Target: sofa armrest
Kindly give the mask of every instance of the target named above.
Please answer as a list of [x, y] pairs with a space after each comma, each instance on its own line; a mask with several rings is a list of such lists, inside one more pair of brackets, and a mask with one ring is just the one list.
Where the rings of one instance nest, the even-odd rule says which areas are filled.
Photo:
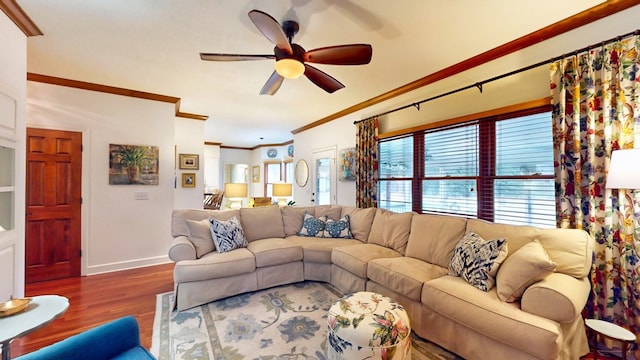
[[155, 359], [149, 353], [140, 346], [139, 328], [136, 319], [131, 316], [127, 316], [91, 329], [25, 355], [16, 359], [27, 360], [81, 359], [107, 360], [117, 358], [118, 355], [129, 352], [130, 354], [132, 349], [136, 349], [136, 358], [145, 359]]
[[195, 247], [193, 244], [186, 236], [176, 236], [173, 240], [168, 253], [169, 257], [172, 261], [177, 262], [183, 260], [197, 260]]
[[558, 273], [553, 273], [541, 281], [530, 286], [524, 293], [521, 300], [521, 310], [550, 319], [561, 323], [570, 322], [581, 316], [581, 312], [585, 305], [588, 298], [591, 286], [588, 277], [578, 279], [566, 274]]

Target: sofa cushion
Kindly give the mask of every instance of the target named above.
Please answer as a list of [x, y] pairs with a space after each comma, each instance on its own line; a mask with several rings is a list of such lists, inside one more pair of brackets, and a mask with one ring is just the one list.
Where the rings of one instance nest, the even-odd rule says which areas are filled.
[[377, 209], [371, 228], [368, 240], [368, 243], [383, 246], [395, 250], [404, 256], [408, 241], [413, 213], [409, 212], [403, 213], [396, 213], [382, 209]]
[[473, 231], [466, 234], [457, 244], [449, 265], [449, 275], [462, 277], [466, 281], [473, 286], [484, 291], [488, 291], [494, 287], [495, 283], [495, 277], [501, 264], [507, 256], [507, 244], [506, 239], [485, 240]]
[[494, 223], [483, 220], [475, 219], [467, 219], [467, 232], [472, 230], [485, 239], [506, 238], [509, 244], [509, 251], [511, 255], [513, 253], [522, 246], [532, 241], [538, 237], [541, 229], [529, 226], [521, 225], [511, 225]]
[[334, 220], [328, 217], [325, 217], [325, 221], [324, 228], [322, 233], [322, 237], [329, 238], [345, 238], [349, 239], [353, 237], [350, 228], [350, 219], [349, 215], [345, 215], [338, 220]]
[[286, 239], [301, 246], [303, 250], [304, 261], [309, 262], [331, 264], [331, 258], [332, 250], [337, 247], [352, 245], [362, 244], [361, 241], [353, 239], [329, 238], [312, 237], [290, 236]]
[[111, 360], [130, 360], [134, 359], [139, 360], [145, 359], [152, 360], [157, 359], [151, 355], [146, 349], [141, 346], [137, 346], [119, 354], [111, 358]]
[[447, 274], [447, 268], [425, 262], [418, 259], [407, 257], [396, 257], [394, 258], [383, 258], [373, 259], [368, 263], [367, 272], [368, 279], [381, 285], [416, 302], [420, 303], [423, 283], [430, 280], [443, 276]]
[[326, 216], [334, 220], [338, 220], [341, 216], [342, 208], [341, 206], [323, 205], [320, 205], [315, 207], [315, 214], [314, 214], [316, 218], [321, 218], [325, 216]]
[[185, 220], [188, 228], [189, 234], [188, 238], [193, 244], [195, 248], [196, 252], [196, 257], [199, 258], [205, 254], [215, 250], [215, 246], [213, 240], [211, 232], [211, 222], [207, 219], [197, 221], [191, 220]]
[[366, 279], [367, 275], [367, 263], [373, 259], [382, 258], [402, 257], [402, 255], [394, 250], [381, 246], [373, 244], [359, 244], [357, 245], [344, 246], [335, 248], [333, 249], [331, 257], [331, 262], [335, 265], [340, 267], [361, 278]]
[[271, 206], [248, 208], [240, 208], [241, 222], [248, 242], [260, 239], [269, 238], [284, 238], [284, 228], [283, 221], [280, 209], [278, 205], [271, 205]]
[[280, 208], [283, 220], [285, 236], [296, 235], [302, 226], [304, 214], [307, 212], [312, 215], [316, 214], [313, 206], [307, 207], [302, 207], [284, 206]]
[[594, 249], [594, 239], [585, 230], [571, 229], [541, 229], [537, 237], [549, 255], [552, 261], [557, 265], [556, 272], [562, 273], [579, 278], [587, 276], [591, 270], [592, 256]]
[[525, 290], [531, 285], [541, 280], [554, 271], [556, 267], [543, 247], [537, 239], [523, 246], [505, 260], [498, 271], [496, 278], [496, 285], [498, 297], [503, 301], [512, 302], [520, 299]]
[[341, 216], [349, 215], [350, 219], [350, 227], [353, 238], [366, 242], [369, 236], [373, 220], [376, 213], [376, 208], [363, 208], [349, 207], [343, 206]]
[[322, 237], [325, 226], [326, 220], [326, 216], [324, 216], [317, 218], [305, 211], [303, 218], [303, 222], [297, 234], [299, 236]]
[[201, 258], [197, 260], [184, 260], [177, 263], [174, 269], [174, 283], [200, 281], [227, 277], [254, 272], [256, 268], [254, 254], [246, 248], [236, 249], [236, 250], [224, 253], [212, 252], [206, 254]]
[[411, 229], [405, 255], [447, 268], [453, 253], [454, 249], [465, 233], [466, 220], [458, 217], [423, 214], [417, 214], [412, 217], [411, 225]]
[[462, 278], [448, 276], [444, 276], [424, 283], [422, 294], [422, 304], [426, 307], [425, 311], [434, 312], [470, 330], [484, 335], [488, 338], [515, 348], [524, 349], [535, 359], [556, 359], [558, 355], [558, 345], [563, 341], [562, 337], [563, 331], [560, 324], [555, 321], [525, 312], [520, 309], [518, 303], [509, 303], [501, 301], [497, 296], [495, 289], [488, 292], [484, 292], [471, 286], [467, 286]]
[[171, 224], [172, 237], [183, 236], [189, 236], [189, 231], [185, 220], [193, 220], [198, 221], [214, 217], [220, 220], [227, 220], [234, 216], [239, 217], [240, 213], [238, 209], [230, 210], [215, 210], [193, 209], [175, 209], [172, 211]]
[[270, 238], [266, 239], [255, 240], [248, 244], [248, 249], [254, 254], [257, 268], [283, 264], [296, 261], [301, 261], [303, 258], [303, 252], [300, 246], [286, 239], [280, 238]]
[[211, 224], [210, 230], [216, 249], [219, 253], [227, 252], [235, 249], [247, 247], [247, 242], [242, 228], [238, 219], [234, 217], [226, 221], [219, 220], [212, 217], [210, 220]]

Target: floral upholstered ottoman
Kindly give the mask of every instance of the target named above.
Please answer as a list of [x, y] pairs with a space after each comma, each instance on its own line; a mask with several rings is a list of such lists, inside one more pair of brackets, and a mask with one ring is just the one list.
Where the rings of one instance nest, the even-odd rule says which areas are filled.
[[329, 343], [327, 355], [329, 359], [410, 359], [411, 347], [410, 332], [411, 332], [409, 319], [403, 307], [392, 299], [373, 292], [358, 292], [339, 299], [331, 307], [328, 314], [328, 335]]

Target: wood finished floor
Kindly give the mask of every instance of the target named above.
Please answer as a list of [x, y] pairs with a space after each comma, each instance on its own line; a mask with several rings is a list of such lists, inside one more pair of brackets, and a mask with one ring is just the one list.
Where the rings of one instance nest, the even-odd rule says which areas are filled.
[[156, 300], [156, 294], [168, 292], [173, 290], [173, 263], [161, 265], [97, 275], [41, 282], [27, 285], [25, 290], [26, 296], [53, 294], [64, 296], [69, 299], [70, 305], [65, 314], [48, 325], [24, 337], [13, 341], [11, 347], [11, 356], [15, 357], [30, 352], [101, 324], [128, 315], [135, 315], [140, 327], [141, 343], [147, 349], [151, 347], [151, 342]]

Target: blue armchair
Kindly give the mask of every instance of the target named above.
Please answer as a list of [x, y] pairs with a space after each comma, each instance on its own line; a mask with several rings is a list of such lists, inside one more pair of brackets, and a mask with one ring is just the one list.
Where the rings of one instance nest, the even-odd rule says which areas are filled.
[[130, 315], [91, 329], [17, 358], [15, 360], [69, 360], [82, 359], [103, 360], [116, 359], [120, 360], [137, 359], [155, 359], [140, 343], [139, 328], [136, 319]]

